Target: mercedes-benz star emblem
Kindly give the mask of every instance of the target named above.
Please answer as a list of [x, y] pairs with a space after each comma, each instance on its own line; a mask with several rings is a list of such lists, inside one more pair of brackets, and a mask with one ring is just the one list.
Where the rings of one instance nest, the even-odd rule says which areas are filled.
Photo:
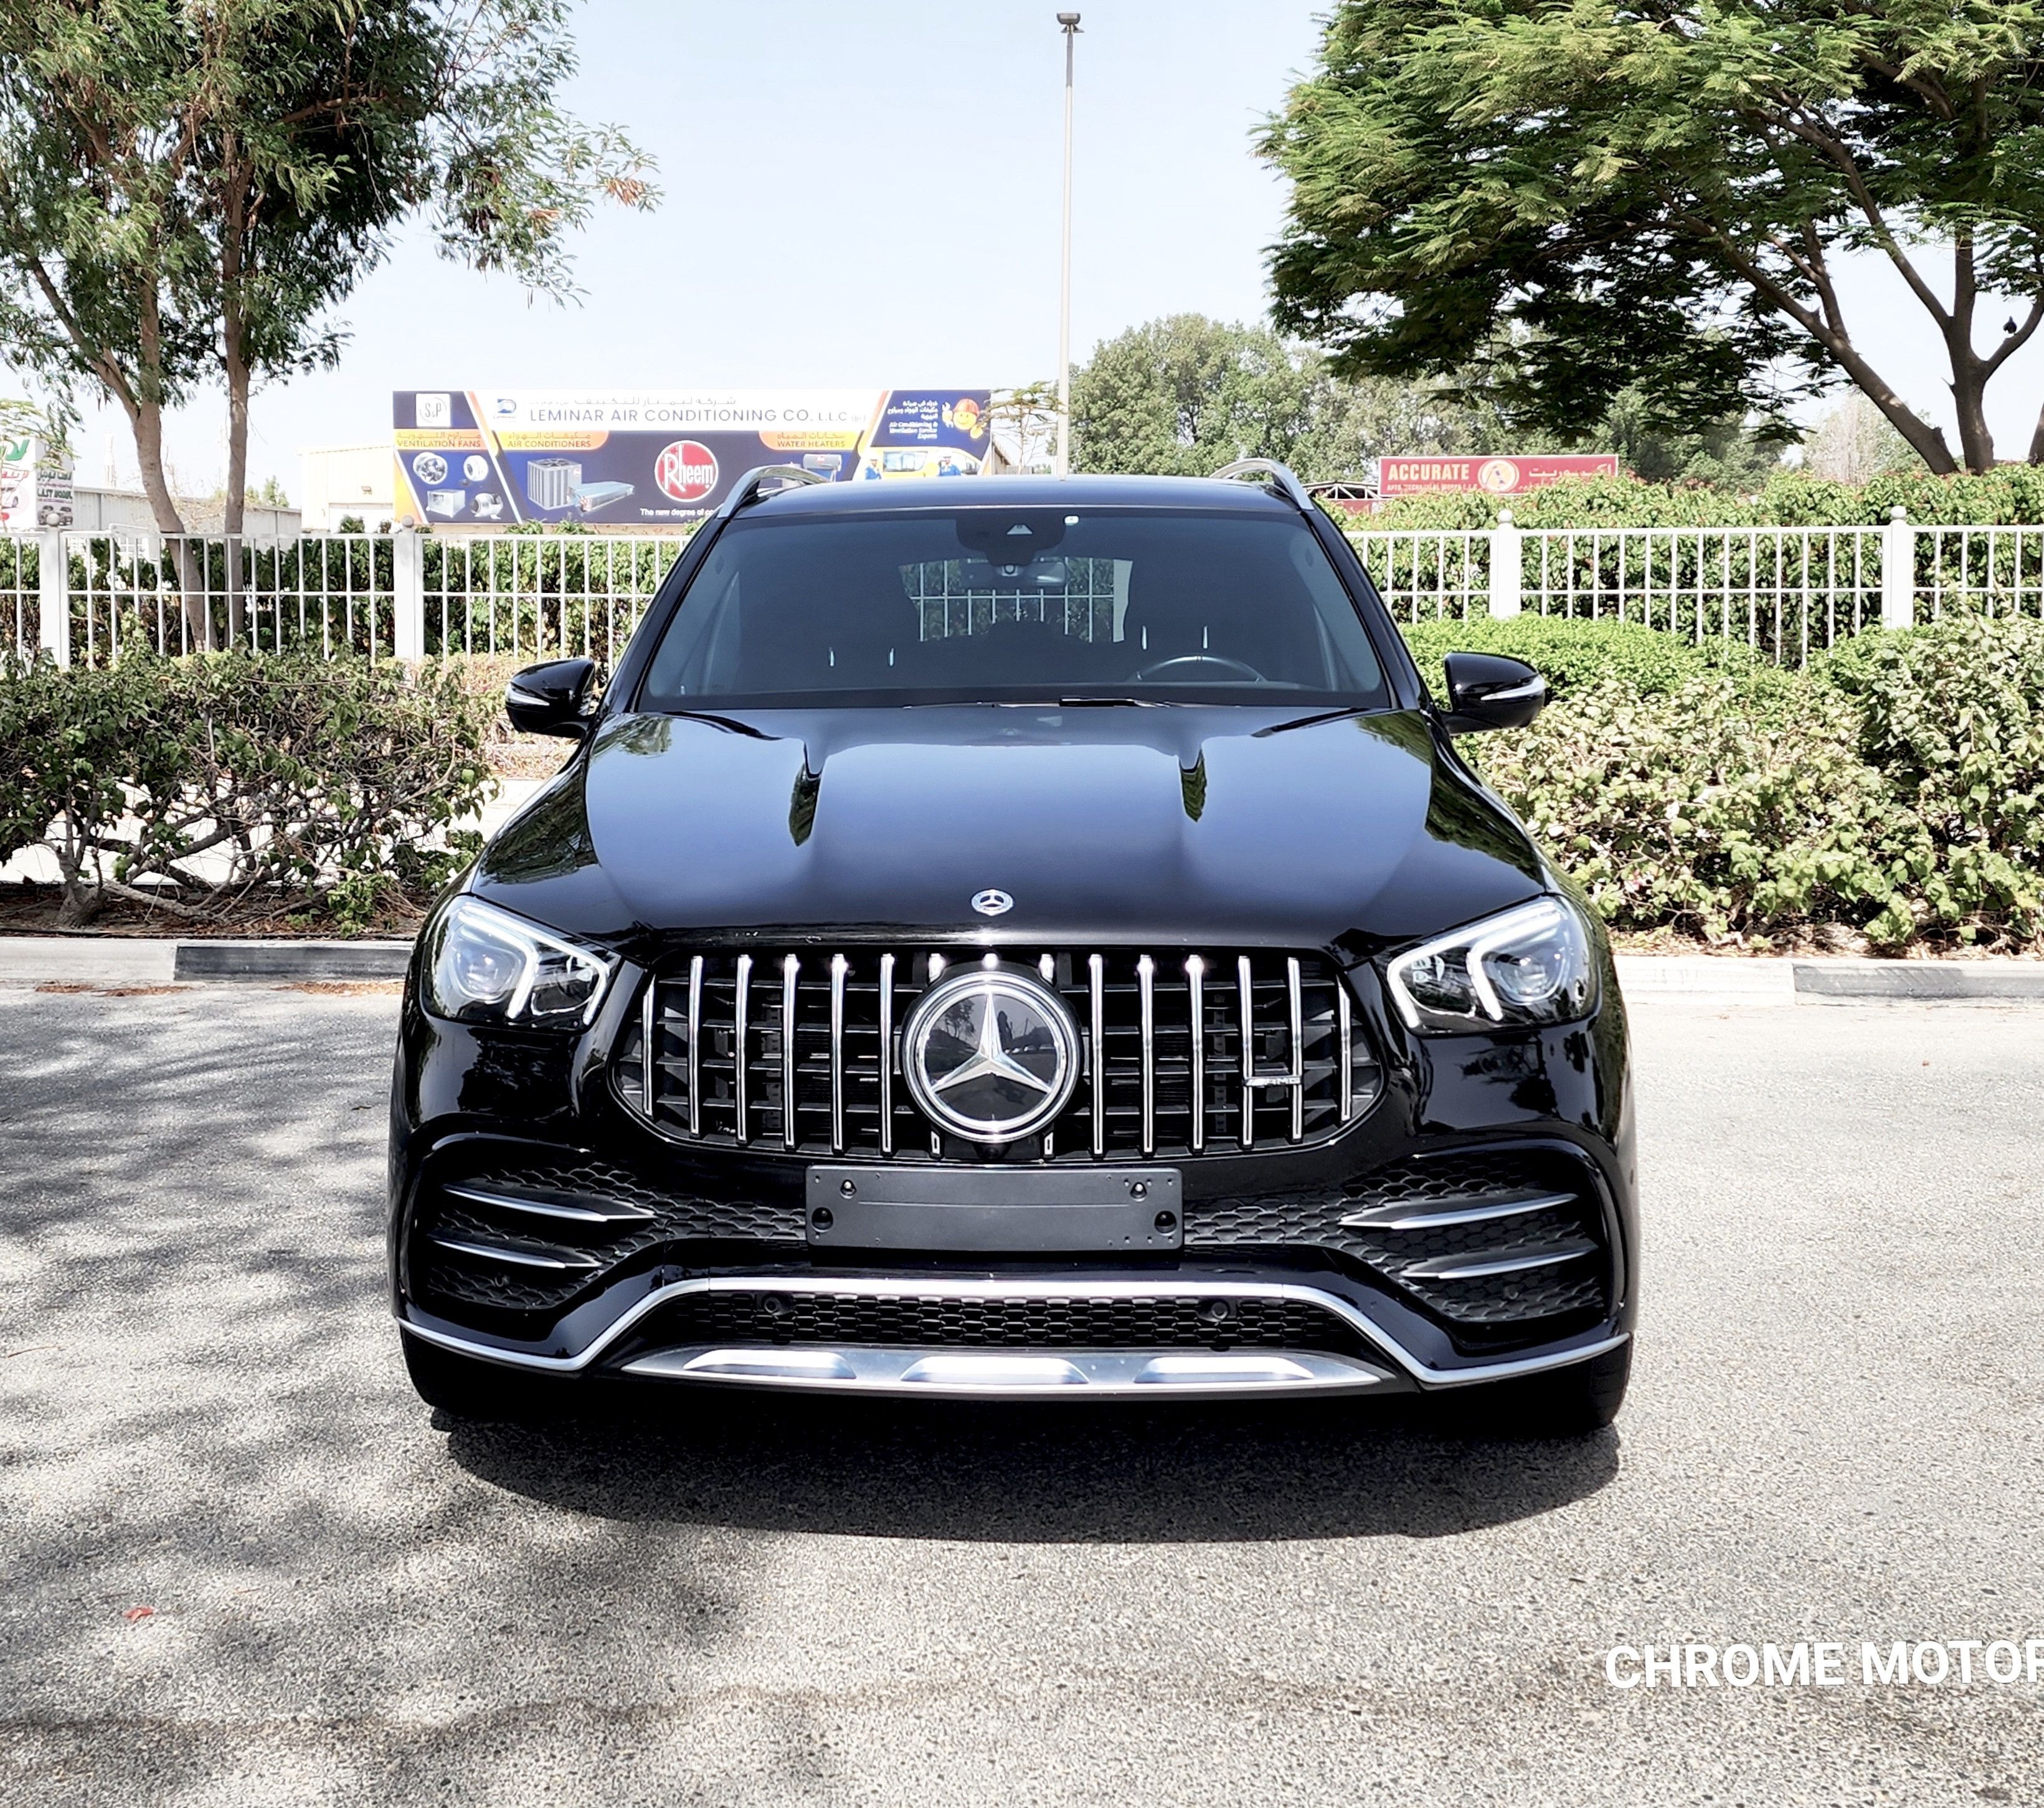
[[1012, 908], [1014, 900], [1010, 895], [998, 889], [986, 889], [975, 894], [970, 900], [972, 907], [977, 912], [989, 916], [997, 916], [1005, 913]]
[[1078, 1080], [1079, 1044], [1076, 1024], [1058, 995], [1026, 969], [974, 967], [943, 977], [924, 992], [909, 1014], [903, 1028], [903, 1070], [909, 1092], [918, 1107], [939, 1128], [982, 1146], [1005, 1145], [1034, 1135], [1049, 1126], [1068, 1104]]

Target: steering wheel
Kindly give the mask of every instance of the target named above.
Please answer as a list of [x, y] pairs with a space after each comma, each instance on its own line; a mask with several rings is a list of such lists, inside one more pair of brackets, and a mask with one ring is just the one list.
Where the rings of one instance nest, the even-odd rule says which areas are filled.
[[1255, 683], [1267, 682], [1264, 674], [1242, 661], [1228, 657], [1205, 652], [1170, 657], [1139, 669], [1132, 676], [1138, 681], [1165, 680], [1179, 676], [1178, 669], [1201, 666], [1220, 667]]

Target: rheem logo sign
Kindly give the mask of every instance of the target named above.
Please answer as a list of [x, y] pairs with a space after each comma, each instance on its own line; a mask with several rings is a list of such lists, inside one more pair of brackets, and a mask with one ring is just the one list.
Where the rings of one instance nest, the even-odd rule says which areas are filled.
[[715, 456], [706, 445], [692, 440], [682, 440], [668, 444], [657, 456], [655, 468], [655, 482], [662, 492], [677, 502], [689, 503], [701, 501], [716, 487], [720, 470]]

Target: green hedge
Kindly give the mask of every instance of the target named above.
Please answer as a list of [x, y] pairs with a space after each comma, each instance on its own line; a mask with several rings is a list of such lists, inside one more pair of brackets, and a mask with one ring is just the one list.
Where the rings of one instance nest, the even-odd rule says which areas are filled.
[[[1566, 481], [1508, 500], [1515, 521], [1522, 528], [1685, 527], [1722, 525], [1877, 525], [1886, 522], [1898, 504], [1919, 524], [1992, 525], [2044, 523], [2044, 468], [2019, 465], [1977, 476], [1935, 477], [1927, 473], [1878, 478], [1859, 486], [1824, 481], [1787, 471], [1773, 476], [1756, 494], [1696, 486], [1655, 484], [1626, 478]], [[1377, 516], [1336, 516], [1350, 530], [1414, 528], [1484, 528], [1493, 525], [1501, 502], [1496, 497], [1462, 493], [1394, 499]]]
[[449, 666], [410, 672], [393, 662], [228, 654], [170, 660], [131, 653], [110, 668], [60, 671], [47, 662], [0, 662], [0, 860], [36, 845], [51, 850], [63, 877], [66, 920], [84, 923], [113, 898], [146, 904], [179, 919], [219, 920], [294, 911], [348, 928], [417, 909], [472, 851], [478, 838], [452, 827], [478, 808], [490, 777], [483, 745], [500, 700], [471, 694]]
[[1880, 949], [1956, 944], [2031, 949], [2044, 939], [2044, 623], [1967, 616], [1904, 632], [1865, 632], [1799, 672], [1769, 666], [1739, 647], [1699, 647], [1645, 628], [1541, 620], [1423, 624], [1406, 631], [1417, 660], [1438, 689], [1441, 655], [1457, 647], [1508, 652], [1547, 673], [1557, 697], [1529, 731], [1466, 739], [1462, 748], [1617, 928], [1774, 942], [1861, 935]]

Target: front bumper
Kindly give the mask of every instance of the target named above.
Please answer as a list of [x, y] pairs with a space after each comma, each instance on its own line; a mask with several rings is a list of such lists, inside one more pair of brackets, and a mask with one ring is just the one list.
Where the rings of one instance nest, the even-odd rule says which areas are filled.
[[[1356, 1299], [1338, 1276], [1274, 1280], [1200, 1265], [1188, 1271], [1101, 1276], [765, 1272], [674, 1276], [662, 1272], [620, 1285], [569, 1316], [546, 1338], [520, 1342], [475, 1332], [400, 1300], [396, 1317], [408, 1334], [455, 1352], [526, 1372], [565, 1378], [602, 1376], [793, 1391], [1005, 1398], [1099, 1396], [1227, 1398], [1247, 1395], [1427, 1392], [1534, 1375], [1591, 1359], [1623, 1344], [1629, 1333], [1601, 1326], [1535, 1351], [1489, 1361], [1431, 1361]], [[1208, 1348], [1140, 1343], [1106, 1349], [1059, 1342], [989, 1349], [938, 1338], [876, 1345], [810, 1337], [794, 1317], [783, 1337], [703, 1339], [668, 1326], [676, 1308], [724, 1297], [746, 1303], [867, 1301], [879, 1307], [954, 1307], [959, 1301], [1028, 1312], [1123, 1303], [1148, 1313], [1174, 1301], [1196, 1309], [1211, 1327]], [[1238, 1342], [1252, 1312], [1287, 1307], [1339, 1329], [1339, 1340]]]
[[[544, 1046], [433, 1022], [409, 1001], [394, 1094], [390, 1236], [394, 1311], [405, 1334], [471, 1357], [560, 1381], [620, 1376], [685, 1385], [922, 1397], [1139, 1398], [1413, 1392], [1510, 1380], [1590, 1360], [1626, 1342], [1636, 1310], [1630, 1109], [1623, 1019], [1613, 990], [1598, 1021], [1512, 1038], [1435, 1038], [1389, 1064], [1385, 1093], [1366, 1118], [1328, 1142], [1183, 1162], [1182, 1238], [1170, 1249], [1120, 1256], [839, 1249], [811, 1233], [809, 1164], [797, 1157], [677, 1150], [620, 1110], [590, 1047]], [[1496, 1211], [1462, 1211], [1470, 1224], [1440, 1223], [1442, 1211], [1513, 1194], [1568, 1194], [1573, 1205], [1525, 1220], [1518, 1254], [1540, 1244], [1558, 1265], [1492, 1276]], [[506, 1188], [529, 1195], [521, 1211], [487, 1204]]]

